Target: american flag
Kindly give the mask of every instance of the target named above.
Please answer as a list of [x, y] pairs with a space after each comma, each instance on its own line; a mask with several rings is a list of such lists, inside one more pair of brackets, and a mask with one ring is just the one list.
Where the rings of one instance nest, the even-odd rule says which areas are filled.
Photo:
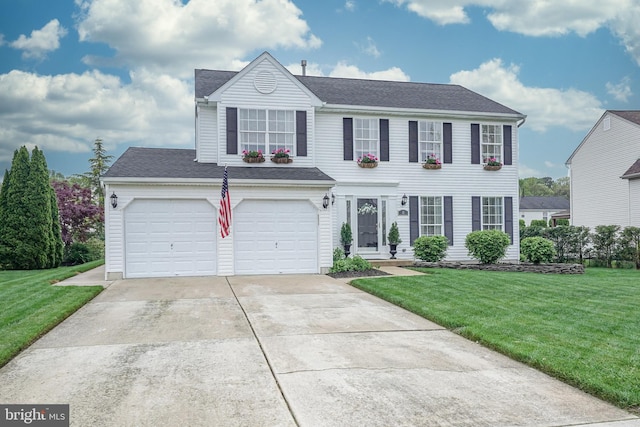
[[229, 193], [228, 188], [228, 175], [227, 168], [225, 165], [221, 194], [220, 207], [218, 220], [220, 227], [221, 238], [224, 238], [229, 235], [230, 231], [231, 223], [231, 210]]

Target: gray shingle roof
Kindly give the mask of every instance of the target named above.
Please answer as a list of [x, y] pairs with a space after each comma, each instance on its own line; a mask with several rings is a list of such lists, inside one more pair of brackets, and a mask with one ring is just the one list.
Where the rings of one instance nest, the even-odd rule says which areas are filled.
[[[514, 115], [524, 117], [522, 114], [477, 93], [458, 85], [357, 79], [305, 76], [294, 76], [322, 101], [330, 104], [428, 110], [459, 111]], [[195, 69], [195, 97], [199, 98], [209, 96], [237, 74], [237, 72]]]
[[520, 198], [519, 210], [566, 210], [570, 209], [570, 204], [569, 200], [563, 197], [547, 196], [526, 196]]
[[640, 110], [609, 110], [609, 112], [639, 125], [640, 125]]
[[640, 177], [640, 159], [639, 159], [635, 161], [635, 162], [622, 176], [622, 178], [631, 178]]
[[[131, 147], [121, 155], [103, 176], [103, 178], [135, 178], [222, 179], [224, 167], [216, 164], [195, 162], [195, 150], [187, 149], [172, 149]], [[335, 181], [317, 168], [285, 167], [233, 167], [228, 168], [229, 179], [317, 181], [331, 183]]]

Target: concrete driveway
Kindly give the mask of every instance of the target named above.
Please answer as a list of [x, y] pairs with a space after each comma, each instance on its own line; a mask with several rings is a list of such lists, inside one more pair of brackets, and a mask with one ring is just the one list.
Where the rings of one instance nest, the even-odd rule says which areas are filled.
[[569, 426], [581, 425], [621, 427], [640, 426], [640, 420], [634, 416], [454, 334], [441, 327], [325, 275], [120, 280], [111, 284], [105, 291], [0, 370], [0, 403], [69, 403], [72, 426], [532, 426]]

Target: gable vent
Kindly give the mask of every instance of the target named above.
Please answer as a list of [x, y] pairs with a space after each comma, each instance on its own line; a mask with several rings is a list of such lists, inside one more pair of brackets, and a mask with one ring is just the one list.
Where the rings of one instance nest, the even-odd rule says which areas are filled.
[[255, 76], [254, 81], [254, 85], [257, 91], [264, 94], [268, 94], [274, 92], [278, 83], [274, 74], [268, 71], [261, 71]]

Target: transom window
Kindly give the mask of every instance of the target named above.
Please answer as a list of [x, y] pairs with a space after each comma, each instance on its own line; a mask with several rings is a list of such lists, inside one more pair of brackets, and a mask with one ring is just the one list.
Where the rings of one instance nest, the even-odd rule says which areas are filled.
[[442, 122], [426, 121], [420, 121], [418, 124], [418, 137], [421, 161], [425, 162], [429, 156], [432, 156], [441, 161], [442, 147]]
[[502, 197], [482, 197], [482, 230], [503, 230], [503, 201]]
[[495, 161], [502, 162], [502, 150], [503, 143], [502, 126], [498, 125], [481, 125], [481, 154], [483, 163], [487, 163], [491, 158], [495, 158]]
[[377, 119], [370, 119], [354, 118], [354, 154], [356, 158], [360, 158], [367, 154], [371, 154], [378, 158], [379, 134], [379, 123]]
[[443, 218], [442, 197], [420, 197], [420, 235], [427, 236], [442, 235], [443, 227]]
[[267, 155], [280, 148], [287, 149], [292, 153], [294, 152], [295, 138], [295, 130], [294, 111], [282, 110], [244, 109], [239, 109], [239, 133], [240, 149], [250, 151], [261, 151]]

